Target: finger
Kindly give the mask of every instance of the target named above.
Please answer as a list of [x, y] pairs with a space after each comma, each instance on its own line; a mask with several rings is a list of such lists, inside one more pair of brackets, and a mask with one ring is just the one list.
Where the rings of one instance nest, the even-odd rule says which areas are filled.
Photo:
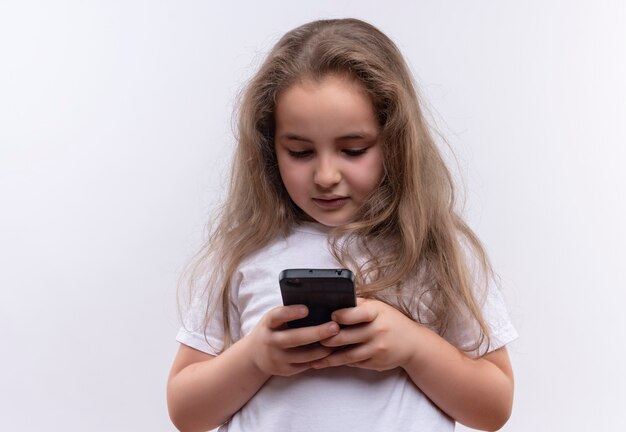
[[311, 369], [310, 363], [302, 363], [300, 364], [288, 364], [279, 370], [274, 373], [275, 375], [284, 376], [292, 376], [298, 374], [307, 370]]
[[315, 361], [310, 366], [315, 369], [320, 369], [328, 367], [333, 367], [345, 365], [352, 365], [361, 363], [367, 361], [370, 357], [369, 350], [366, 345], [359, 345], [336, 351], [322, 359]]
[[[363, 304], [369, 300], [359, 297], [357, 297], [356, 300], [356, 305], [354, 306], [359, 306]], [[333, 312], [335, 313], [339, 311], [347, 310], [351, 310], [355, 308], [353, 307], [347, 307], [349, 308], [345, 308], [339, 309]]]
[[267, 312], [266, 317], [268, 327], [272, 329], [278, 329], [290, 321], [306, 317], [308, 314], [308, 310], [306, 306], [302, 305], [291, 305], [289, 306], [279, 306]]
[[274, 337], [274, 341], [276, 345], [286, 349], [312, 344], [331, 337], [339, 333], [339, 325], [333, 321], [319, 325], [286, 330], [275, 332]]
[[374, 321], [378, 314], [378, 310], [374, 305], [374, 303], [365, 302], [355, 307], [341, 309], [333, 312], [332, 317], [333, 321], [334, 321], [341, 325], [351, 325], [370, 322]]
[[338, 334], [327, 339], [321, 340], [320, 344], [327, 347], [337, 347], [363, 343], [371, 339], [370, 330], [367, 324], [360, 325], [358, 324], [342, 328]]
[[319, 344], [311, 344], [311, 345], [300, 347], [290, 350], [286, 358], [287, 362], [293, 365], [297, 365], [308, 364], [324, 358], [333, 352], [332, 348], [325, 347]]

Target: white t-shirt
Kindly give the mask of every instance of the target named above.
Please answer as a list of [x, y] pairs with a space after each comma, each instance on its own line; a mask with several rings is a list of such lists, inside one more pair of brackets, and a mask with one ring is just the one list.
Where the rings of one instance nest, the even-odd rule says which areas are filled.
[[[291, 377], [274, 376], [225, 424], [220, 427], [219, 432], [261, 431], [284, 432], [315, 431], [421, 431], [453, 431], [455, 423], [425, 396], [400, 368], [382, 372], [346, 367], [336, 367], [318, 370], [310, 370]], [[260, 251], [245, 259], [232, 279], [231, 292], [231, 331], [233, 342], [250, 333], [264, 314], [271, 309], [282, 304], [278, 280], [279, 273], [286, 268], [336, 268], [340, 266], [330, 252], [327, 240], [327, 230], [319, 224], [307, 223], [294, 228], [290, 236], [278, 238]], [[177, 336], [178, 342], [215, 356], [222, 345], [222, 326], [220, 313], [216, 313], [208, 326], [206, 340], [200, 325], [205, 312], [205, 305], [199, 304], [187, 316], [185, 328], [181, 328]], [[490, 352], [517, 338], [517, 333], [509, 319], [502, 297], [496, 287], [490, 287], [482, 311], [492, 333]], [[466, 329], [458, 329], [452, 332], [447, 331], [445, 337], [457, 346], [471, 346], [473, 332]]]

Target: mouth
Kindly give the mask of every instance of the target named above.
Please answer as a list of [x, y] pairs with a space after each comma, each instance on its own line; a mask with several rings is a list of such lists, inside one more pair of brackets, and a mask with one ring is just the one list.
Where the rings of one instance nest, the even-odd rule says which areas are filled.
[[313, 198], [314, 203], [322, 208], [328, 209], [332, 209], [341, 207], [346, 204], [349, 198], [344, 196], [330, 196], [328, 197], [317, 197]]

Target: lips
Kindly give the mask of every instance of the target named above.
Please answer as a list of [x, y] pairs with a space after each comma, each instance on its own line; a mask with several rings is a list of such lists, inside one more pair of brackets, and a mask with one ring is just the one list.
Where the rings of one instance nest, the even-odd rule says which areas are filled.
[[325, 196], [321, 197], [314, 197], [313, 200], [315, 204], [322, 208], [331, 209], [339, 208], [346, 204], [349, 198], [342, 196]]

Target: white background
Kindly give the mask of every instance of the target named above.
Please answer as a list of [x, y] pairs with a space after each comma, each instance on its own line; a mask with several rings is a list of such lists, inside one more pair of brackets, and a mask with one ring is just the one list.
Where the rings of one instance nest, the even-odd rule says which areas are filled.
[[626, 7], [624, 1], [342, 1], [266, 2], [137, 1], [77, 2], [2, 1], [0, 5], [0, 429], [20, 431], [172, 431], [165, 405], [165, 380], [177, 346], [176, 279], [183, 266], [200, 243], [210, 209], [224, 188], [232, 142], [230, 119], [237, 92], [279, 36], [297, 25], [317, 18], [355, 16], [372, 22], [398, 43], [419, 82], [436, 126], [453, 148], [459, 163], [451, 165], [466, 194], [465, 216], [484, 241], [500, 275], [509, 307], [522, 338], [509, 347], [517, 377], [514, 413], [504, 431], [626, 431], [623, 412], [625, 300], [626, 142]]

